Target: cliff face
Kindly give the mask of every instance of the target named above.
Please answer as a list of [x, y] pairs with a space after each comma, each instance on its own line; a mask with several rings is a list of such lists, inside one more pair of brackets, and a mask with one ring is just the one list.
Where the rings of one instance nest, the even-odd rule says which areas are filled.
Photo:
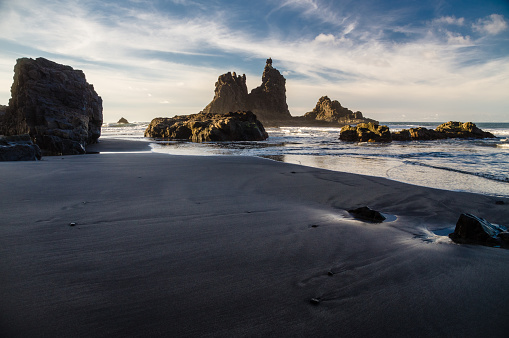
[[102, 100], [95, 91], [93, 85], [87, 83], [84, 73], [69, 66], [61, 65], [43, 58], [32, 59], [28, 58], [22, 58], [17, 60], [14, 70], [14, 80], [11, 90], [11, 97], [7, 111], [4, 116], [4, 134], [9, 135], [18, 135], [27, 133], [42, 150], [44, 155], [71, 154], [77, 154], [84, 153], [86, 144], [95, 143], [100, 136], [103, 119], [102, 110]]
[[285, 79], [278, 70], [272, 67], [272, 60], [268, 58], [262, 77], [262, 85], [254, 89], [248, 94], [245, 75], [237, 76], [229, 72], [220, 76], [215, 85], [215, 94], [213, 100], [203, 109], [203, 113], [223, 114], [240, 110], [245, 111], [252, 111], [260, 121], [265, 122], [273, 120], [282, 120], [291, 118], [286, 101], [286, 96]]

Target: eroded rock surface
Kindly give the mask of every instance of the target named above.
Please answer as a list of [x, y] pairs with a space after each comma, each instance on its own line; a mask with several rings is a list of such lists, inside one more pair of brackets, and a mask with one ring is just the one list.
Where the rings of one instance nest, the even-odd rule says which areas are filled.
[[11, 97], [7, 111], [3, 117], [3, 134], [12, 135], [28, 134], [41, 149], [44, 155], [65, 155], [85, 153], [85, 145], [96, 143], [101, 133], [101, 126], [103, 121], [102, 108], [102, 99], [95, 91], [93, 86], [87, 82], [84, 73], [69, 66], [62, 65], [43, 58], [32, 59], [28, 58], [22, 58], [17, 60], [14, 70], [14, 80], [11, 90]]
[[421, 127], [417, 128], [405, 129], [401, 131], [392, 133], [392, 139], [395, 141], [428, 140], [434, 140], [452, 138], [496, 138], [493, 134], [483, 131], [470, 121], [465, 123], [450, 121], [440, 125], [434, 130]]
[[39, 147], [33, 143], [29, 135], [25, 134], [26, 135], [4, 136], [0, 136], [0, 161], [32, 161], [41, 159], [41, 151]]
[[355, 126], [345, 126], [341, 129], [340, 134], [340, 139], [344, 141], [359, 142], [391, 142], [392, 140], [391, 134], [389, 129], [387, 126], [375, 124], [376, 123], [360, 123]]
[[157, 118], [152, 120], [145, 132], [145, 137], [149, 137], [173, 139], [188, 140], [195, 142], [220, 141], [256, 141], [265, 140], [268, 136], [263, 126], [253, 113], [249, 111], [240, 111], [223, 114], [202, 113], [182, 116], [176, 116], [172, 118]]
[[312, 111], [306, 113], [302, 118], [310, 120], [323, 121], [333, 123], [345, 124], [366, 123], [372, 122], [377, 123], [376, 121], [369, 119], [364, 118], [360, 111], [354, 112], [347, 108], [342, 106], [339, 101], [335, 100], [331, 100], [328, 96], [322, 96], [318, 101], [315, 107]]

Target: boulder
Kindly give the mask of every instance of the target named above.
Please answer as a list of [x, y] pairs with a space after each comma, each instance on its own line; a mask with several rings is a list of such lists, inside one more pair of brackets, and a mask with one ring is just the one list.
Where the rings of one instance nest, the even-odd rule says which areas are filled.
[[127, 124], [129, 123], [128, 120], [122, 117], [122, 119], [121, 117], [117, 123], [118, 124]]
[[359, 142], [391, 142], [392, 140], [391, 134], [388, 127], [383, 125], [381, 126], [377, 124], [371, 122], [369, 123], [360, 123], [355, 126], [344, 126], [340, 131], [340, 135], [339, 139], [344, 141]]
[[382, 222], [387, 218], [380, 213], [380, 212], [373, 210], [366, 206], [351, 210], [348, 210], [348, 212], [357, 218], [375, 223], [380, 223]]
[[14, 80], [11, 90], [11, 97], [7, 111], [4, 116], [4, 134], [9, 135], [18, 135], [27, 133], [42, 150], [43, 155], [60, 155], [81, 154], [85, 153], [85, 146], [96, 142], [100, 135], [103, 120], [102, 109], [102, 100], [95, 91], [93, 86], [87, 82], [84, 73], [69, 66], [61, 65], [43, 58], [32, 59], [28, 58], [20, 58], [14, 68]]
[[172, 118], [159, 118], [153, 119], [145, 131], [145, 137], [149, 137], [173, 139], [188, 140], [195, 142], [222, 141], [256, 141], [265, 140], [268, 136], [261, 122], [257, 120], [256, 115], [249, 111], [239, 111], [222, 114], [201, 113], [190, 115], [176, 116]]
[[0, 136], [0, 161], [32, 161], [41, 159], [41, 151], [39, 147], [33, 143], [29, 134], [24, 135], [8, 136]]
[[507, 235], [507, 228], [499, 225], [490, 223], [484, 219], [468, 213], [465, 213], [460, 215], [455, 228], [454, 233], [449, 234], [449, 236], [454, 242], [464, 244], [477, 244], [489, 246], [498, 246], [509, 247], [509, 239]]

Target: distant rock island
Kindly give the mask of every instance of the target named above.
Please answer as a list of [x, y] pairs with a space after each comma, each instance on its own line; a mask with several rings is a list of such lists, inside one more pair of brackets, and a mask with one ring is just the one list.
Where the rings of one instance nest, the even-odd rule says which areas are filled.
[[123, 117], [119, 119], [117, 123], [118, 124], [129, 124], [128, 120]]
[[230, 72], [220, 75], [215, 85], [215, 92], [213, 100], [203, 109], [203, 113], [223, 114], [240, 110], [251, 110], [265, 126], [336, 126], [350, 123], [377, 122], [371, 119], [364, 118], [361, 112], [355, 112], [343, 107], [337, 100], [331, 101], [326, 95], [319, 99], [315, 108], [303, 116], [294, 117], [290, 114], [286, 100], [286, 79], [277, 69], [272, 66], [272, 59], [268, 58], [262, 76], [262, 84], [248, 93], [245, 73], [241, 76]]
[[101, 128], [103, 121], [102, 99], [95, 91], [93, 86], [86, 81], [85, 74], [80, 70], [75, 70], [71, 67], [59, 64], [44, 58], [19, 58], [14, 68], [14, 81], [11, 88], [11, 96], [8, 107], [2, 106], [0, 114], [0, 134], [9, 135], [19, 135], [28, 134], [35, 144], [39, 146], [43, 155], [68, 155], [85, 153], [85, 145], [96, 143], [101, 133]]

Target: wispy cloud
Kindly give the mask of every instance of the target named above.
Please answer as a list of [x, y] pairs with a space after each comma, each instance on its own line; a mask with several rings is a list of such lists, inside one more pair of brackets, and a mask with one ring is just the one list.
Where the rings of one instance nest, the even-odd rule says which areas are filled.
[[493, 35], [499, 34], [500, 32], [505, 31], [508, 27], [507, 22], [502, 15], [497, 14], [493, 14], [488, 17], [480, 19], [474, 24], [472, 26], [474, 30], [483, 33]]
[[[327, 23], [329, 29], [301, 36], [262, 34], [243, 28], [234, 7], [227, 11], [211, 7], [204, 11], [202, 3], [192, 15], [183, 16], [171, 11], [161, 12], [150, 3], [136, 0], [137, 8], [133, 8], [122, 2], [115, 4], [92, 0], [86, 2], [80, 1], [46, 0], [43, 7], [38, 0], [20, 0], [2, 5], [3, 19], [0, 23], [0, 38], [28, 46], [38, 51], [56, 56], [77, 68], [86, 68], [87, 77], [105, 100], [106, 115], [135, 107], [136, 113], [148, 116], [198, 112], [212, 99], [215, 79], [226, 70], [220, 64], [225, 57], [261, 59], [272, 57], [277, 67], [288, 75], [288, 99], [292, 114], [301, 114], [313, 107], [319, 97], [326, 94], [352, 97], [351, 109], [366, 109], [373, 112], [388, 111], [409, 98], [421, 102], [454, 99], [470, 101], [473, 97], [483, 102], [482, 95], [493, 98], [508, 86], [509, 58], [483, 58], [481, 41], [475, 36], [499, 34], [508, 28], [506, 19], [497, 13], [471, 22], [462, 17], [445, 16], [415, 24], [399, 24], [402, 10], [395, 10], [370, 20], [371, 12], [359, 13], [332, 6], [334, 2], [314, 0], [287, 0], [274, 2], [272, 14], [291, 11], [305, 21]], [[260, 74], [238, 69], [247, 73], [251, 83], [257, 83]], [[196, 4], [174, 0], [180, 7], [188, 7]], [[466, 100], [461, 94], [475, 89], [475, 93]], [[423, 110], [430, 108], [429, 103], [421, 105]], [[10, 61], [3, 57], [0, 64]], [[394, 38], [395, 33], [406, 38]]]

